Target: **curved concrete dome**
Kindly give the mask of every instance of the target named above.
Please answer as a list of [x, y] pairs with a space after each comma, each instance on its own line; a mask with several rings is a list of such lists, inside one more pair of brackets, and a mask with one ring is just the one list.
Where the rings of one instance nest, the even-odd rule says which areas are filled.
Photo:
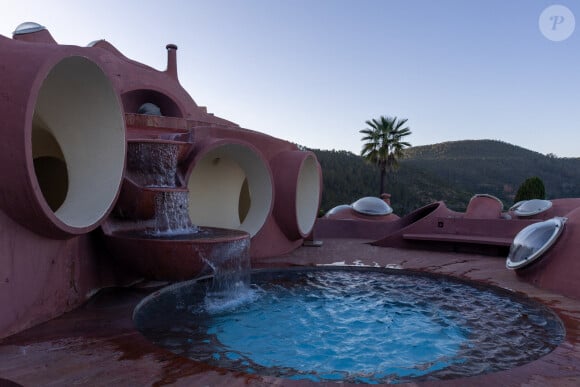
[[386, 202], [379, 198], [375, 197], [364, 197], [352, 203], [352, 208], [359, 213], [366, 215], [386, 215], [390, 214], [394, 211]]
[[79, 57], [69, 57], [61, 61], [53, 67], [41, 86], [36, 103], [32, 125], [32, 155], [36, 178], [44, 198], [56, 217], [66, 225], [75, 228], [95, 228], [114, 203], [123, 174], [125, 159], [125, 144], [124, 123], [120, 103], [108, 79], [97, 65], [85, 58]]
[[553, 245], [563, 230], [566, 218], [556, 217], [542, 222], [531, 224], [520, 231], [516, 236], [510, 248], [506, 263], [507, 268], [512, 269], [518, 269], [526, 266], [538, 259]]
[[517, 216], [523, 217], [536, 215], [546, 211], [552, 207], [552, 202], [548, 200], [536, 199], [532, 199], [530, 200], [520, 201], [510, 208], [512, 209]]
[[260, 231], [271, 211], [273, 202], [273, 188], [271, 174], [269, 169], [259, 153], [251, 146], [239, 143], [224, 143], [206, 151], [198, 157], [189, 176], [187, 184], [189, 191], [189, 213], [191, 221], [196, 225], [203, 226], [243, 230], [253, 236]]

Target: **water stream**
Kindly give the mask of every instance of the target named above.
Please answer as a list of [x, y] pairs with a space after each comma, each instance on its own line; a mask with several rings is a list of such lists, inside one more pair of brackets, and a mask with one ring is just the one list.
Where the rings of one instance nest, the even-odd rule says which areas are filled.
[[193, 225], [189, 217], [188, 210], [189, 204], [188, 192], [184, 191], [159, 191], [155, 197], [155, 225], [151, 235], [158, 236], [179, 235], [197, 233], [199, 229], [197, 226]]
[[[250, 272], [251, 266], [249, 253], [247, 248], [239, 246], [235, 254], [222, 253], [218, 259], [209, 260], [202, 257], [203, 260], [213, 272], [213, 277], [210, 285], [205, 295], [204, 304], [206, 311], [211, 314], [233, 309], [241, 305], [254, 300], [256, 296], [255, 291], [250, 285]], [[240, 241], [243, 243], [247, 245], [247, 241]]]
[[178, 159], [178, 145], [173, 143], [153, 142], [128, 142], [127, 167], [140, 185], [147, 187], [175, 187]]

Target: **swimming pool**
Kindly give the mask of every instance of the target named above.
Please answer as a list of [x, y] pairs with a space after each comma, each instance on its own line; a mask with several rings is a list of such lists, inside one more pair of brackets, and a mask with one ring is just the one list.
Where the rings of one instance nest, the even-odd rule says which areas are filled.
[[563, 340], [564, 330], [557, 316], [544, 306], [501, 290], [458, 281], [451, 278], [375, 268], [341, 268], [253, 271], [250, 288], [239, 287], [233, 291], [239, 296], [224, 304], [223, 298], [207, 297], [210, 280], [194, 281], [173, 285], [151, 295], [137, 307], [134, 317], [137, 328], [153, 342], [183, 356], [215, 366], [247, 373], [316, 381], [345, 381], [357, 383], [393, 383], [411, 381], [451, 379], [488, 373], [511, 368], [531, 361], [548, 353]]

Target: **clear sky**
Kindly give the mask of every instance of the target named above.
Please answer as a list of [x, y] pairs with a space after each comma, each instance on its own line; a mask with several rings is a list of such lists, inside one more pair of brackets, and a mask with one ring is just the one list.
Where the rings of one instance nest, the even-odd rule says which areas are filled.
[[46, 26], [59, 43], [85, 46], [93, 40], [106, 39], [127, 56], [161, 70], [166, 67], [166, 43], [178, 44], [178, 68], [180, 81], [197, 103], [217, 115], [238, 123], [242, 126], [313, 148], [345, 150], [359, 153], [361, 146], [359, 130], [364, 128], [366, 120], [384, 115], [406, 118], [413, 133], [409, 140], [414, 146], [462, 139], [497, 139], [543, 153], [553, 153], [561, 157], [580, 157], [580, 24], [566, 41], [551, 41], [539, 29], [540, 14], [551, 4], [565, 5], [580, 23], [580, 1], [508, 0], [180, 0], [28, 1], [22, 0], [0, 5], [0, 34], [9, 37], [19, 23], [33, 21]]

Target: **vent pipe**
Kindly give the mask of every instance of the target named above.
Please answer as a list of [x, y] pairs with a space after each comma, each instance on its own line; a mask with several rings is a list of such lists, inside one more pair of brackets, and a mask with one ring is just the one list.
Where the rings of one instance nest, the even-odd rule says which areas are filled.
[[177, 45], [173, 44], [168, 44], [166, 47], [168, 56], [167, 59], [167, 68], [165, 72], [170, 76], [176, 80], [178, 80], [177, 65], [176, 50], [177, 52]]

